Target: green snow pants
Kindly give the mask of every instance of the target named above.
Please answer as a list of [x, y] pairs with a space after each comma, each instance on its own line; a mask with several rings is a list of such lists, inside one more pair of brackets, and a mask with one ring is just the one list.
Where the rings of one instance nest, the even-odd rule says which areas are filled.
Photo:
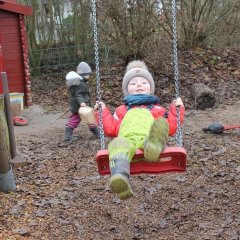
[[151, 113], [148, 109], [142, 108], [134, 108], [129, 110], [122, 121], [119, 132], [118, 137], [114, 138], [108, 145], [109, 156], [110, 162], [117, 153], [123, 153], [127, 155], [129, 161], [131, 161], [137, 149], [143, 149], [144, 145], [144, 139], [148, 136], [151, 126], [154, 121], [154, 119]]

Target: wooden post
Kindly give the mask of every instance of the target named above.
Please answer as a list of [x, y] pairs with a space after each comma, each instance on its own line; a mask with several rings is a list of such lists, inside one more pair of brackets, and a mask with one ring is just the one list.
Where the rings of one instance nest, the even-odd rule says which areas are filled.
[[12, 114], [10, 110], [10, 99], [8, 86], [8, 82], [6, 72], [1, 72], [1, 76], [3, 84], [4, 100], [5, 114], [7, 123], [7, 127], [9, 135], [10, 150], [11, 154], [11, 158], [10, 162], [12, 166], [20, 166], [25, 164], [26, 162], [24, 157], [17, 155], [16, 144], [14, 132], [14, 128], [12, 118]]
[[6, 173], [10, 170], [10, 166], [9, 162], [11, 158], [10, 151], [9, 136], [7, 123], [5, 118], [4, 107], [4, 99], [3, 95], [0, 95], [0, 174], [2, 174]]
[[7, 123], [5, 118], [4, 105], [4, 99], [3, 95], [0, 95], [0, 191], [5, 192], [11, 192], [16, 190], [16, 185], [15, 185], [13, 173], [12, 168], [9, 162], [11, 158], [10, 149], [9, 139], [9, 135]]
[[16, 143], [14, 134], [14, 130], [12, 118], [12, 114], [10, 108], [11, 108], [10, 99], [9, 93], [7, 76], [6, 72], [1, 72], [1, 75], [3, 86], [5, 109], [6, 118], [9, 132], [10, 148], [12, 159], [16, 157], [17, 153], [16, 152]]

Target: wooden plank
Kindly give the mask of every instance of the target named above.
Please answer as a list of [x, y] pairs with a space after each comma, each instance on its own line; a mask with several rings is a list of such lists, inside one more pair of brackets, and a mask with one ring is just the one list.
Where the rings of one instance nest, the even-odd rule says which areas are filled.
[[13, 12], [26, 15], [32, 15], [33, 10], [32, 7], [30, 7], [18, 4], [13, 3], [9, 3], [5, 2], [2, 4], [0, 4], [0, 9], [5, 10], [12, 12]]
[[[22, 76], [23, 68], [23, 64], [20, 59], [14, 59], [16, 60], [11, 62], [13, 63], [10, 64], [6, 63], [4, 59], [4, 62], [2, 71], [6, 71], [4, 72], [8, 71], [9, 75], [10, 73], [13, 74], [21, 74]], [[15, 61], [15, 65], [14, 63]]]
[[[2, 34], [5, 34], [3, 35], [8, 34], [14, 34], [19, 33], [19, 28], [17, 24], [15, 25], [16, 24], [12, 24], [10, 25], [3, 25], [4, 27], [3, 31], [2, 29]], [[2, 20], [1, 23], [2, 25]], [[14, 40], [13, 38], [12, 40]]]
[[8, 128], [5, 116], [4, 107], [4, 99], [3, 95], [0, 95], [0, 174], [6, 173], [8, 172], [10, 168], [9, 161], [11, 159], [10, 150], [10, 146], [9, 137]]
[[19, 51], [19, 42], [10, 42], [4, 46], [4, 50], [7, 54], [7, 52], [12, 50]]
[[4, 63], [6, 59], [7, 61], [7, 59], [11, 61], [12, 60], [16, 59], [22, 61], [22, 55], [20, 50], [19, 52], [19, 47], [17, 50], [17, 48], [15, 49], [5, 49], [3, 52], [3, 57]]
[[17, 39], [15, 38], [19, 39], [19, 35], [16, 33], [14, 34], [8, 34], [1, 36], [3, 37], [2, 44], [7, 43], [10, 41], [12, 41], [12, 39]]
[[6, 15], [0, 14], [1, 24], [2, 26], [6, 26], [17, 25], [18, 23], [18, 15], [16, 14], [12, 14]]

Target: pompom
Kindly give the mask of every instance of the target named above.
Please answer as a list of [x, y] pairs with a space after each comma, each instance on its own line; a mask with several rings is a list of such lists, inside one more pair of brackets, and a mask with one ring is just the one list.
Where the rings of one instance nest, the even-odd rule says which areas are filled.
[[148, 70], [147, 66], [146, 65], [143, 61], [138, 60], [134, 60], [130, 62], [129, 62], [126, 68], [126, 73], [130, 70], [135, 68], [139, 68], [143, 69]]

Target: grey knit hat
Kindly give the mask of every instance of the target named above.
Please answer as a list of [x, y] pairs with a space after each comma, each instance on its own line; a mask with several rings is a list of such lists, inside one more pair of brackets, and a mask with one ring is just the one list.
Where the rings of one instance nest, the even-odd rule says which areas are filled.
[[85, 62], [80, 62], [77, 67], [77, 73], [82, 76], [90, 75], [92, 72], [92, 70], [90, 66]]
[[126, 70], [125, 76], [124, 76], [122, 84], [122, 89], [124, 96], [128, 95], [128, 85], [130, 80], [136, 77], [142, 77], [147, 80], [150, 84], [150, 94], [153, 95], [154, 95], [155, 88], [155, 84], [153, 78], [146, 65], [143, 61], [135, 60], [134, 60], [127, 65]]

